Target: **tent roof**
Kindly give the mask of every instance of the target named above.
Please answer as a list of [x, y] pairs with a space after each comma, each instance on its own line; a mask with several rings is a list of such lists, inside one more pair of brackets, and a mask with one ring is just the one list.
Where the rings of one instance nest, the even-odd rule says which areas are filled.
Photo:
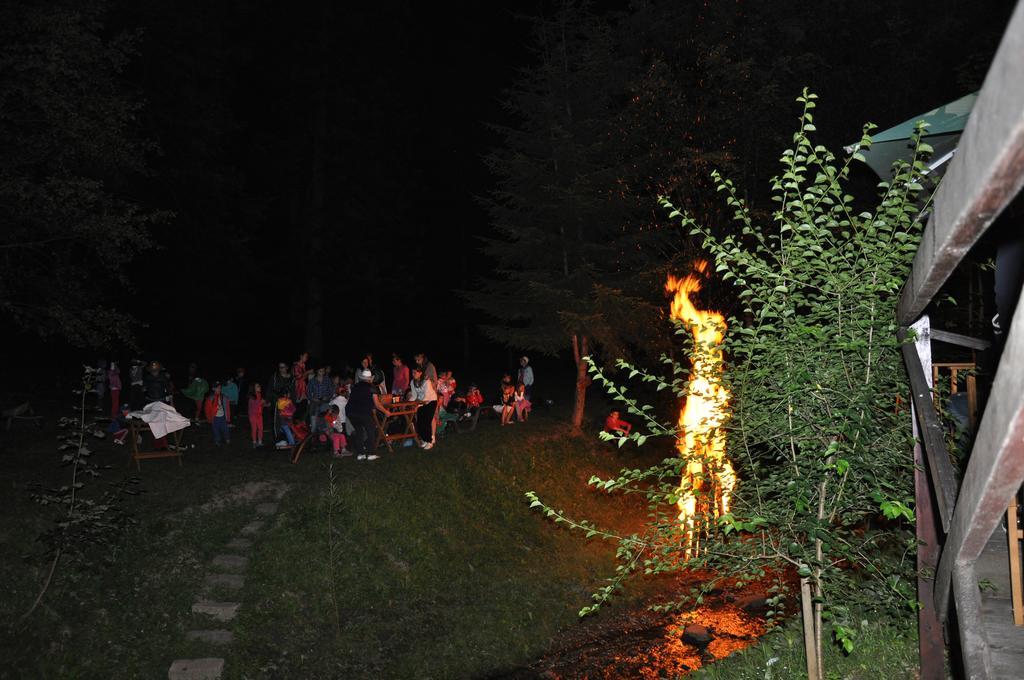
[[[884, 179], [892, 178], [892, 163], [899, 158], [909, 160], [914, 152], [910, 140], [916, 123], [922, 120], [929, 124], [923, 135], [934, 150], [929, 166], [931, 171], [937, 170], [951, 159], [978, 95], [973, 93], [932, 110], [913, 117], [899, 124], [871, 136], [872, 146], [862, 151], [867, 163], [878, 176]], [[845, 149], [851, 153], [857, 145], [849, 145]]]
[[926, 136], [962, 132], [973, 107], [978, 94], [972, 93], [945, 105], [913, 117], [891, 128], [872, 135], [872, 143], [878, 143], [910, 138], [915, 124], [922, 119], [927, 123]]

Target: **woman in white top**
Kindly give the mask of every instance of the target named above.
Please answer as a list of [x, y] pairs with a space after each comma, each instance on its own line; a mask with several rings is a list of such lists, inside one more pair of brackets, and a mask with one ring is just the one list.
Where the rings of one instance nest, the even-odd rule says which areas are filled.
[[433, 423], [437, 405], [437, 394], [435, 386], [431, 380], [425, 377], [422, 367], [415, 367], [413, 371], [413, 379], [410, 386], [410, 390], [413, 400], [421, 403], [416, 414], [416, 430], [421, 441], [420, 446], [427, 450], [433, 448]]

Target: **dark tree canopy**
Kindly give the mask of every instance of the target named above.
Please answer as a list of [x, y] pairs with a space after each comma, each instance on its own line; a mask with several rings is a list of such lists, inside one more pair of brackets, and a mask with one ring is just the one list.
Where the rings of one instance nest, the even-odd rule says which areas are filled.
[[42, 336], [58, 335], [78, 345], [96, 345], [116, 337], [128, 340], [130, 327], [111, 305], [112, 284], [128, 285], [122, 276], [124, 264], [149, 243], [147, 228], [157, 215], [137, 205], [124, 188], [127, 179], [144, 171], [146, 147], [134, 130], [139, 106], [121, 82], [121, 74], [132, 53], [134, 37], [129, 34], [106, 35], [103, 28], [103, 5], [95, 2], [46, 3], [10, 2], [0, 5], [0, 219], [4, 225], [0, 245], [0, 309], [21, 328]]

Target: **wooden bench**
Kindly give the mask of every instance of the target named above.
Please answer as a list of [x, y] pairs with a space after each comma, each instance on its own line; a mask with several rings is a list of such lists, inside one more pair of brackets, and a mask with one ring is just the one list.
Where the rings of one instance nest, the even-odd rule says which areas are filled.
[[37, 427], [42, 427], [42, 416], [35, 415], [31, 406], [27, 401], [12, 408], [6, 409], [2, 412], [2, 416], [5, 420], [5, 430], [10, 431], [13, 422], [17, 420], [31, 422]]

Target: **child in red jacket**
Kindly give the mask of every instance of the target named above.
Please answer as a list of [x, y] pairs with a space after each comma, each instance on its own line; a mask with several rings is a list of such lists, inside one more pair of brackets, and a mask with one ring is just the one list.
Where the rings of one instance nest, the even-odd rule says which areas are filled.
[[215, 446], [230, 445], [230, 432], [228, 426], [231, 418], [229, 401], [222, 391], [221, 382], [216, 382], [204, 405], [204, 410], [207, 420], [211, 422]]
[[632, 427], [630, 423], [621, 419], [619, 410], [612, 410], [605, 420], [605, 431], [615, 435], [629, 436]]
[[247, 403], [248, 413], [252, 439], [252, 446], [254, 449], [263, 446], [263, 435], [264, 431], [263, 414], [264, 408], [270, 404], [263, 398], [262, 387], [260, 383], [254, 383], [250, 389]]

